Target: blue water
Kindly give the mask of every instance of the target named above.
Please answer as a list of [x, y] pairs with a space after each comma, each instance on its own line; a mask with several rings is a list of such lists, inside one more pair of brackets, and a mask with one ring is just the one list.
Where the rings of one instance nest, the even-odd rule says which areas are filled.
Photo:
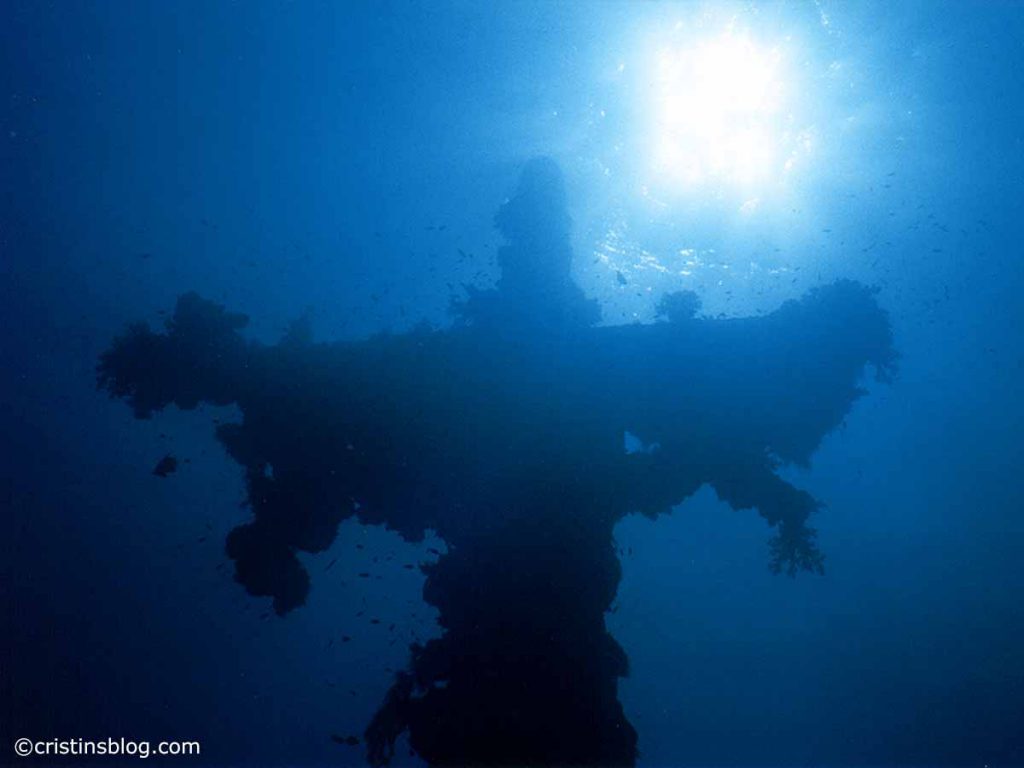
[[[865, 367], [859, 396], [803, 463], [783, 454], [778, 475], [824, 504], [812, 517], [825, 573], [772, 574], [766, 522], [705, 483], [667, 516], [625, 515], [613, 529], [623, 575], [605, 625], [630, 660], [617, 696], [637, 735], [638, 765], [1024, 765], [1024, 477], [1020, 449], [1024, 371], [1024, 145], [1024, 7], [1011, 3], [620, 4], [616, 3], [7, 3], [0, 7], [0, 541], [1, 755], [15, 765], [15, 738], [199, 740], [203, 755], [171, 762], [207, 765], [365, 765], [365, 745], [336, 744], [330, 736], [362, 735], [409, 656], [409, 644], [442, 635], [417, 564], [445, 557], [443, 534], [412, 541], [399, 530], [346, 518], [326, 551], [296, 555], [312, 578], [305, 603], [279, 618], [267, 597], [251, 596], [233, 577], [224, 537], [251, 518], [242, 469], [217, 440], [213, 423], [239, 420], [237, 405], [163, 408], [146, 421], [96, 387], [96, 362], [130, 323], [145, 319], [157, 332], [188, 290], [250, 317], [244, 338], [273, 345], [297, 318], [306, 318], [316, 340], [359, 343], [382, 332], [403, 338], [424, 321], [443, 333], [457, 325], [449, 305], [497, 284], [503, 236], [494, 223], [532, 157], [550, 157], [563, 174], [576, 284], [601, 307], [600, 340], [657, 327], [658, 301], [675, 291], [695, 292], [704, 321], [768, 317], [786, 302], [843, 279], [875, 287], [899, 359], [890, 377]], [[725, 127], [683, 114], [671, 135], [704, 164], [698, 174], [657, 159], [667, 108], [657, 78], [657, 56], [733, 36], [778, 63], [768, 87], [741, 67], [721, 87], [779, 88], [749, 163]], [[828, 367], [860, 330], [842, 326], [803, 365]], [[658, 457], [659, 447], [638, 427], [622, 437], [631, 457]], [[660, 364], [619, 341], [621, 376]], [[726, 414], [745, 378], [738, 374], [708, 400]], [[616, 388], [614, 406], [645, 414], [641, 392]], [[401, 737], [392, 765], [424, 765]], [[166, 454], [179, 462], [166, 478], [152, 472]], [[765, 341], [777, 360], [788, 338]], [[743, 58], [744, 46], [725, 49], [726, 63]], [[598, 395], [614, 376], [590, 378]], [[75, 765], [64, 756], [35, 764]]]

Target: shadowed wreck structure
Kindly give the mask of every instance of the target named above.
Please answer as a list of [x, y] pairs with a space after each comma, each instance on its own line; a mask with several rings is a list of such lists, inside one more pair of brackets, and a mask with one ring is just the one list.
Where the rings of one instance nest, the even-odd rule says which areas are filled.
[[[613, 543], [613, 527], [626, 513], [665, 514], [707, 483], [734, 509], [755, 508], [774, 530], [768, 560], [776, 572], [821, 571], [823, 561], [806, 520], [820, 503], [775, 474], [782, 463], [806, 464], [824, 435], [839, 425], [860, 392], [857, 383], [867, 365], [886, 376], [895, 365], [888, 322], [869, 288], [845, 281], [821, 287], [763, 317], [738, 319], [702, 319], [696, 294], [682, 292], [663, 299], [661, 323], [598, 327], [600, 308], [572, 281], [568, 210], [559, 169], [548, 159], [527, 164], [517, 192], [497, 213], [496, 225], [507, 241], [499, 253], [500, 279], [492, 290], [474, 290], [453, 306], [454, 326], [342, 343], [315, 343], [299, 324], [273, 347], [243, 338], [245, 318], [190, 293], [181, 297], [164, 333], [133, 325], [101, 358], [98, 383], [144, 418], [169, 405], [236, 404], [243, 420], [216, 428], [220, 443], [245, 470], [252, 521], [233, 530], [225, 545], [238, 581], [253, 595], [271, 596], [278, 615], [302, 606], [311, 583], [295, 552], [321, 553], [331, 545], [340, 522], [353, 515], [366, 524], [383, 524], [414, 542], [433, 529], [449, 548], [426, 572], [424, 599], [438, 610], [442, 636], [411, 648], [411, 663], [397, 678], [365, 734], [371, 764], [387, 764], [399, 734], [408, 731], [411, 747], [432, 765], [633, 765], [637, 738], [617, 698], [618, 679], [628, 672], [627, 658], [604, 624], [622, 574]], [[627, 431], [648, 447], [628, 454], [622, 447]]]

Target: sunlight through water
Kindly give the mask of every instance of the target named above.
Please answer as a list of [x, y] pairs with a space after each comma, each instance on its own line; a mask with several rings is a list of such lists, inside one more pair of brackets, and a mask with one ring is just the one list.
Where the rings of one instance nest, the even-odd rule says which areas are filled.
[[649, 143], [654, 172], [661, 183], [677, 187], [732, 186], [751, 191], [778, 180], [792, 168], [796, 155], [808, 139], [796, 130], [785, 47], [761, 45], [746, 33], [728, 27], [723, 31], [661, 46], [652, 60], [650, 113], [653, 133]]

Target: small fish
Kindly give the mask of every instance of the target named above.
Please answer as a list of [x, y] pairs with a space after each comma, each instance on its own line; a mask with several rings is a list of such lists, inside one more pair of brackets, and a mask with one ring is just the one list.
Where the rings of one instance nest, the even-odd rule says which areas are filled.
[[152, 472], [156, 476], [164, 478], [177, 470], [178, 462], [176, 458], [170, 454], [167, 454], [157, 463]]
[[355, 746], [359, 745], [360, 741], [359, 737], [351, 735], [349, 736], [341, 736], [333, 733], [331, 736], [332, 741], [338, 744], [349, 746]]
[[616, 271], [616, 280], [619, 285], [623, 286], [628, 284], [627, 280], [621, 271]]
[[325, 568], [325, 572], [330, 570], [335, 564], [337, 562], [337, 558], [331, 560]]

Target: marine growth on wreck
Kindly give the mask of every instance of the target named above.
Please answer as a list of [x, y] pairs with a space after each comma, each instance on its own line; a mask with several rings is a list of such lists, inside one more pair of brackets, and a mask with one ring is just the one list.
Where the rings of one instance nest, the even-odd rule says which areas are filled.
[[[182, 295], [163, 330], [133, 324], [104, 353], [98, 365], [99, 385], [143, 418], [170, 406], [191, 410], [201, 403], [236, 405], [241, 419], [215, 427], [218, 440], [245, 472], [250, 520], [232, 530], [224, 545], [238, 583], [251, 595], [269, 597], [281, 617], [301, 608], [315, 584], [295, 554], [325, 552], [345, 519], [386, 526], [413, 542], [433, 530], [448, 548], [425, 572], [424, 600], [438, 610], [441, 636], [411, 646], [409, 658], [364, 734], [369, 764], [386, 765], [400, 733], [430, 765], [634, 765], [638, 738], [617, 697], [618, 680], [629, 673], [626, 655], [604, 624], [622, 574], [611, 532], [626, 514], [665, 515], [706, 484], [734, 509], [755, 509], [771, 529], [765, 560], [777, 573], [822, 572], [825, 558], [816, 545], [812, 517], [822, 502], [778, 476], [780, 465], [806, 463], [824, 436], [837, 427], [862, 392], [857, 385], [866, 368], [884, 377], [893, 372], [895, 359], [888, 320], [869, 287], [845, 280], [820, 287], [764, 316], [732, 319], [703, 317], [695, 293], [666, 295], [658, 323], [602, 326], [600, 306], [573, 282], [569, 205], [558, 165], [543, 157], [526, 163], [515, 191], [493, 221], [503, 240], [498, 283], [452, 304], [452, 325], [326, 344], [293, 330], [273, 346], [246, 339], [247, 316], [192, 293]], [[627, 432], [650, 449], [624, 452]]]

